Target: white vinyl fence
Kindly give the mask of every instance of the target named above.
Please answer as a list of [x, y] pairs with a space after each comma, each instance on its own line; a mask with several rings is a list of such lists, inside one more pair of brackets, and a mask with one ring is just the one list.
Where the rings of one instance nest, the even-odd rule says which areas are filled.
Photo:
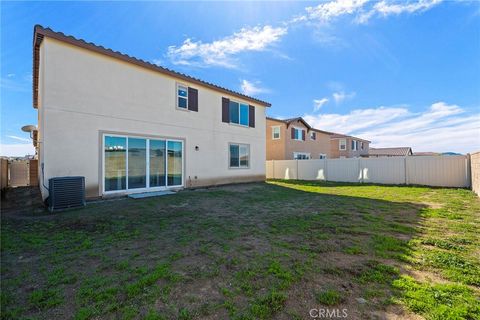
[[274, 160], [266, 161], [266, 179], [287, 179], [333, 181], [340, 182], [355, 182], [389, 184], [409, 184], [451, 187], [470, 187], [470, 176], [467, 156], [413, 156], [407, 157], [361, 158], [308, 160]]

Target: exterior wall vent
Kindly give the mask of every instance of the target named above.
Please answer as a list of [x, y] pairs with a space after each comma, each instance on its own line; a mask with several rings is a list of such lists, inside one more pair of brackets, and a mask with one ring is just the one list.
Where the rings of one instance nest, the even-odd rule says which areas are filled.
[[48, 198], [49, 211], [53, 212], [71, 208], [86, 206], [85, 195], [85, 178], [80, 176], [73, 176], [71, 177], [57, 177], [49, 179], [49, 200]]

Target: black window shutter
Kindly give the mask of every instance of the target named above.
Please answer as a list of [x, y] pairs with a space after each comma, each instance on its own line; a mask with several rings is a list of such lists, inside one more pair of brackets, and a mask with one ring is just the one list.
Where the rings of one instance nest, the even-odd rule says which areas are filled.
[[302, 140], [305, 141], [305, 136], [306, 138], [305, 131], [305, 130], [302, 130]]
[[224, 97], [222, 97], [222, 122], [229, 123], [229, 99]]
[[255, 128], [255, 107], [253, 105], [249, 105], [249, 127]]
[[188, 87], [188, 110], [198, 112], [198, 90], [194, 88]]
[[291, 131], [291, 139], [295, 139], [295, 130], [292, 126]]

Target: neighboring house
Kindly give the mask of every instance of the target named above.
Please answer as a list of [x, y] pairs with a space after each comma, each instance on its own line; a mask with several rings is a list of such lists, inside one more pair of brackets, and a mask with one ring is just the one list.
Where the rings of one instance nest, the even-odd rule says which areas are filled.
[[394, 147], [390, 148], [370, 148], [369, 151], [369, 157], [395, 157], [399, 156], [403, 157], [408, 156], [412, 156], [413, 154], [412, 149], [409, 147]]
[[[38, 147], [40, 185], [47, 185], [49, 178], [63, 176], [85, 176], [86, 194], [90, 197], [187, 187], [194, 187], [239, 182], [265, 180], [265, 129], [266, 125], [265, 108], [271, 104], [174, 71], [41, 27], [35, 26], [34, 35], [33, 105], [38, 111]], [[44, 198], [48, 195], [48, 190], [42, 186], [41, 190]]]
[[415, 152], [414, 151], [413, 156], [440, 156], [441, 154], [442, 153], [432, 152]]
[[302, 117], [282, 120], [267, 117], [266, 134], [266, 150], [267, 160], [281, 160], [304, 159], [321, 159], [330, 157], [330, 133], [310, 127], [306, 121]]
[[331, 149], [330, 153], [332, 158], [346, 158], [363, 157], [368, 156], [369, 152], [369, 147], [370, 141], [363, 139], [351, 136], [340, 134], [335, 133], [330, 136], [331, 142]]

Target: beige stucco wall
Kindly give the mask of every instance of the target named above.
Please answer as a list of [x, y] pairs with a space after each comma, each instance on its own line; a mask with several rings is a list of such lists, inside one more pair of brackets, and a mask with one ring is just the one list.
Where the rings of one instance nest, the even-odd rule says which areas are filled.
[[476, 194], [480, 196], [480, 152], [475, 152], [477, 153], [472, 153], [470, 156], [470, 165], [471, 181], [471, 185], [472, 189]]
[[[144, 136], [184, 139], [185, 186], [190, 187], [240, 181], [263, 180], [265, 175], [265, 110], [263, 106], [255, 105], [255, 128], [251, 128], [222, 123], [221, 97], [237, 99], [204, 87], [186, 82], [181, 83], [198, 89], [199, 111], [193, 112], [176, 109], [176, 79], [144, 68], [51, 39], [46, 37], [42, 44], [40, 85], [42, 90], [39, 112], [40, 140], [40, 164], [45, 163], [45, 184], [50, 177], [77, 175], [85, 176], [87, 196], [100, 196], [102, 188], [102, 132], [108, 132]], [[228, 146], [230, 142], [250, 144], [250, 169], [229, 169]]]
[[[266, 137], [267, 141], [267, 160], [292, 160], [295, 152], [310, 153], [311, 159], [319, 159], [320, 154], [324, 154], [330, 157], [330, 135], [316, 131], [316, 139], [312, 140], [310, 137], [311, 130], [307, 132], [308, 128], [300, 121], [293, 122], [287, 127], [286, 122], [278, 121], [271, 119], [267, 119]], [[306, 137], [305, 141], [299, 141], [291, 138], [291, 127], [297, 127], [306, 130]], [[279, 126], [281, 131], [280, 138], [276, 140], [272, 139], [272, 127], [274, 127]]]
[[[266, 160], [281, 160], [285, 159], [285, 137], [287, 133], [286, 130], [286, 125], [284, 122], [272, 120], [273, 119], [266, 119]], [[280, 127], [280, 139], [273, 139], [272, 127], [276, 127]]]
[[331, 154], [331, 158], [338, 158], [342, 157], [349, 158], [364, 156], [368, 155], [369, 149], [369, 142], [364, 141], [363, 140], [364, 146], [363, 150], [360, 149], [360, 144], [362, 141], [358, 139], [359, 143], [359, 150], [352, 150], [351, 144], [353, 139], [349, 138], [345, 138], [347, 146], [347, 150], [341, 150], [339, 149], [339, 145], [341, 138], [332, 138], [331, 141], [331, 148], [330, 152]]

